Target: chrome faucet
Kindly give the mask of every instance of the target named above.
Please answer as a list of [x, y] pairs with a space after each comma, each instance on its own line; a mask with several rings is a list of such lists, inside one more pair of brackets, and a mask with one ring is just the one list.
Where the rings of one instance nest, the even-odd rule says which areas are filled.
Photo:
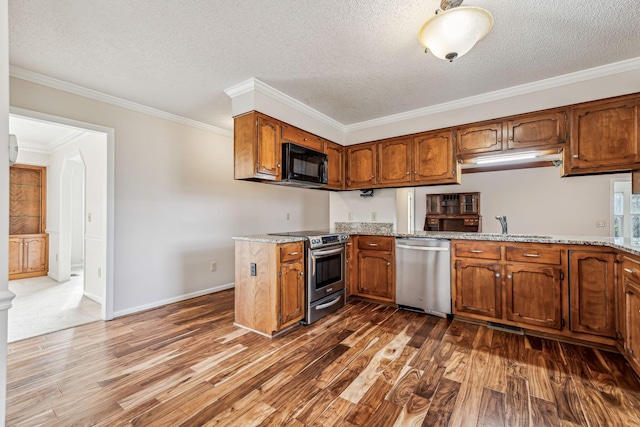
[[502, 234], [506, 234], [508, 233], [507, 228], [507, 217], [505, 216], [496, 216], [495, 219], [496, 219], [500, 222], [502, 229]]

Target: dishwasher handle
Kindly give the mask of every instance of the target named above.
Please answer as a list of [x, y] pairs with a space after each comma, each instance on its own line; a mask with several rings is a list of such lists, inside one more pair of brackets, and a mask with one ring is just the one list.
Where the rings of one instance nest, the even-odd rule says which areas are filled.
[[449, 247], [438, 247], [416, 246], [412, 246], [397, 244], [396, 247], [397, 248], [413, 250], [426, 251], [450, 251]]

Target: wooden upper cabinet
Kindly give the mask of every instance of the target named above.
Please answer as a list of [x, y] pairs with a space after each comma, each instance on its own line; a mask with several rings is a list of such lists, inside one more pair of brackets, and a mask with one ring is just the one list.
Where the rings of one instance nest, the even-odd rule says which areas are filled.
[[461, 177], [460, 166], [456, 160], [454, 153], [453, 137], [450, 131], [442, 132], [430, 132], [415, 137], [413, 143], [413, 177], [412, 181], [417, 184], [435, 184], [460, 183]]
[[616, 337], [615, 300], [615, 255], [611, 253], [604, 253], [585, 251], [570, 251], [570, 329], [575, 332], [579, 332], [608, 337]]
[[536, 113], [515, 118], [507, 122], [507, 136], [508, 140], [507, 145], [508, 149], [529, 148], [538, 148], [542, 146], [552, 146], [555, 144], [563, 144], [567, 138], [567, 114], [563, 111], [557, 111], [553, 112], [546, 112]]
[[485, 153], [499, 151], [503, 149], [503, 122], [492, 123], [460, 127], [456, 130], [457, 140], [457, 154], [463, 156], [469, 154]]
[[281, 180], [281, 126], [279, 121], [256, 112], [252, 112], [235, 118], [234, 123], [234, 179], [249, 179], [253, 178], [276, 181]]
[[638, 103], [640, 98], [634, 97], [617, 101], [598, 101], [573, 109], [571, 115], [571, 135], [569, 148], [566, 152], [564, 164], [569, 166], [567, 173], [573, 172], [577, 173], [632, 169], [640, 160], [638, 145]]
[[360, 144], [346, 147], [346, 173], [347, 185], [349, 189], [368, 188], [377, 184], [376, 172], [377, 160], [377, 152], [375, 143], [369, 143], [365, 144]]
[[345, 148], [338, 144], [328, 141], [324, 141], [324, 153], [327, 154], [328, 162], [328, 183], [326, 188], [340, 190], [344, 189], [345, 183], [344, 174], [345, 176]]
[[296, 127], [283, 123], [282, 122], [281, 127], [282, 134], [281, 139], [281, 143], [291, 142], [319, 152], [323, 152], [324, 146], [324, 141], [319, 137]]
[[404, 184], [411, 181], [411, 176], [412, 138], [402, 138], [387, 140], [377, 144], [378, 154], [379, 176], [378, 183], [384, 185]]

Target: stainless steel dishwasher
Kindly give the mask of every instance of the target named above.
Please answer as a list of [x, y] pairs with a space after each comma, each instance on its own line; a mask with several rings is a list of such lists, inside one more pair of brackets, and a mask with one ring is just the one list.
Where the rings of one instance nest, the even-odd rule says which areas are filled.
[[451, 314], [451, 288], [450, 241], [446, 240], [426, 238], [396, 238], [396, 301], [400, 308], [445, 317]]

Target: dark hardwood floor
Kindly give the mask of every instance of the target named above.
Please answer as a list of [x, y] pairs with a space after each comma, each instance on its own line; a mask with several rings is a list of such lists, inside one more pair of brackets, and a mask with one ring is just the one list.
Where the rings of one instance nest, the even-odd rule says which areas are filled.
[[340, 312], [309, 327], [299, 327], [278, 338], [269, 339], [233, 326], [233, 293], [232, 289], [103, 323], [98, 322], [10, 344], [8, 362], [7, 425], [88, 426], [203, 426], [207, 425], [380, 426], [640, 426], [640, 381], [620, 355], [539, 338], [518, 336], [459, 321], [454, 322], [356, 300], [351, 301]]

